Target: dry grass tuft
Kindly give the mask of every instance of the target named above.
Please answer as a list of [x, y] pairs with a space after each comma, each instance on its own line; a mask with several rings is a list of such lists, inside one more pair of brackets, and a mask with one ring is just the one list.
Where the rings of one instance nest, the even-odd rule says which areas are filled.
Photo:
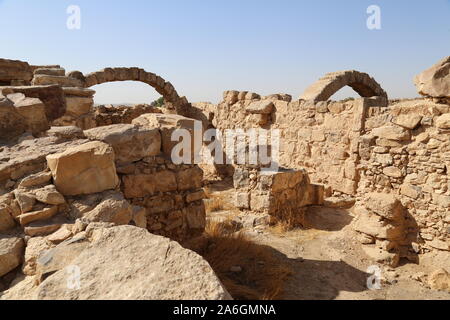
[[205, 208], [207, 213], [217, 212], [225, 210], [225, 205], [222, 198], [216, 197], [215, 197], [206, 201], [205, 202]]
[[[229, 226], [225, 223], [220, 223], [212, 221], [206, 227], [205, 235], [201, 242], [196, 244], [196, 248], [190, 248], [202, 256], [207, 260], [222, 282], [234, 299], [243, 300], [264, 300], [281, 299], [285, 282], [292, 273], [291, 268], [285, 263], [275, 256], [273, 249], [267, 246], [257, 244], [248, 239], [242, 232], [230, 233]], [[235, 273], [231, 272], [232, 267], [237, 266], [242, 268], [241, 272]]]

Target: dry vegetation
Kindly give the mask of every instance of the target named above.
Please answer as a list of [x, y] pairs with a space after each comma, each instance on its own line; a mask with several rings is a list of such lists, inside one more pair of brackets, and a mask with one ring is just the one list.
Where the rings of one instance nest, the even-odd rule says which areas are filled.
[[[236, 230], [231, 222], [231, 221], [222, 222], [210, 221], [207, 226], [204, 237], [196, 242], [195, 244], [191, 243], [190, 248], [197, 252], [207, 260], [222, 282], [234, 299], [243, 300], [265, 300], [278, 299], [282, 298], [284, 286], [292, 271], [290, 267], [275, 257], [273, 250], [269, 247], [255, 243], [248, 239], [243, 232], [233, 232]], [[232, 269], [237, 266], [243, 270], [239, 272], [233, 272]]]

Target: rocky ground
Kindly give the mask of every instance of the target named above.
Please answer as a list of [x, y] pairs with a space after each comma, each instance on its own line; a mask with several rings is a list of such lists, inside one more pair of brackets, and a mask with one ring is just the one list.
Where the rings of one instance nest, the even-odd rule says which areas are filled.
[[354, 218], [351, 210], [336, 209], [321, 207], [310, 207], [306, 215], [305, 228], [286, 231], [277, 226], [269, 227], [262, 225], [252, 227], [248, 216], [237, 214], [236, 210], [232, 209], [231, 199], [232, 191], [222, 182], [209, 187], [213, 198], [220, 198], [225, 203], [222, 210], [209, 213], [209, 219], [232, 219], [243, 225], [243, 230], [248, 238], [264, 247], [278, 257], [280, 262], [285, 263], [290, 266], [293, 273], [287, 282], [282, 295], [282, 299], [312, 299], [393, 300], [425, 300], [429, 299], [450, 300], [450, 292], [440, 291], [431, 289], [432, 275], [441, 268], [449, 270], [450, 266], [447, 253], [432, 253], [420, 256], [420, 264], [403, 263], [399, 268], [394, 268], [378, 265], [381, 269], [381, 290], [368, 290], [367, 281], [371, 275], [367, 273], [368, 267], [376, 265], [362, 250], [355, 233], [350, 226]]

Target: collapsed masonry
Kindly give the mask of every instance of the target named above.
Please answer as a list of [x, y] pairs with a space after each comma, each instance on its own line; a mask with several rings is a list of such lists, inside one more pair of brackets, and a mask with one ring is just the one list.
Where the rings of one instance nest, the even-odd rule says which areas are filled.
[[[345, 205], [357, 202], [353, 210], [358, 217], [353, 228], [361, 234], [360, 240], [368, 254], [375, 259], [396, 266], [401, 257], [417, 261], [417, 255], [431, 250], [450, 251], [450, 87], [450, 58], [446, 58], [416, 78], [415, 82], [424, 99], [389, 101], [385, 92], [369, 75], [354, 71], [337, 72], [329, 74], [307, 89], [301, 99], [293, 101], [291, 96], [284, 94], [276, 94], [264, 97], [251, 92], [226, 91], [222, 102], [216, 106], [203, 103], [193, 105], [210, 118], [214, 127], [222, 130], [240, 128], [280, 129], [281, 134], [279, 164], [283, 167], [306, 172], [320, 194], [320, 184], [325, 195], [314, 198], [316, 202], [307, 202], [309, 191], [303, 190], [295, 200], [300, 202], [305, 199], [308, 204]], [[262, 201], [258, 191], [263, 189], [254, 169], [235, 167], [236, 205], [245, 210], [258, 210], [262, 206], [268, 211], [282, 212], [282, 205], [271, 210], [271, 202], [275, 203], [276, 186]], [[346, 85], [355, 89], [364, 98], [339, 102], [328, 100], [333, 94]], [[282, 197], [289, 203], [296, 190], [290, 190], [286, 181]], [[377, 199], [384, 211], [371, 207], [371, 198]]]
[[[350, 71], [329, 74], [307, 90], [302, 99], [294, 101], [285, 93], [265, 97], [249, 92], [226, 91], [222, 102], [217, 106], [207, 103], [189, 104], [185, 98], [180, 98], [171, 84], [160, 77], [137, 68], [109, 68], [86, 76], [78, 71], [67, 73], [59, 66], [31, 66], [24, 62], [0, 59], [0, 165], [0, 277], [4, 277], [20, 265], [26, 275], [38, 274], [38, 257], [42, 250], [65, 244], [84, 233], [91, 235], [96, 223], [130, 224], [178, 241], [201, 235], [205, 226], [203, 171], [196, 165], [175, 165], [170, 156], [175, 143], [170, 140], [173, 130], [181, 128], [193, 131], [195, 119], [202, 121], [204, 128], [213, 127], [218, 129], [249, 128], [281, 129], [279, 164], [283, 169], [278, 173], [262, 174], [259, 166], [236, 166], [227, 172], [234, 177], [237, 207], [243, 210], [268, 214], [272, 220], [289, 220], [301, 224], [303, 208], [313, 205], [356, 204], [353, 210], [357, 216], [354, 226], [368, 254], [376, 260], [395, 266], [401, 257], [415, 260], [414, 255], [431, 250], [449, 250], [450, 198], [450, 119], [448, 59], [417, 77], [416, 82], [425, 99], [389, 102], [383, 89], [367, 74]], [[138, 106], [129, 108], [104, 106], [93, 108], [94, 91], [88, 88], [106, 81], [144, 81], [163, 95], [167, 103], [166, 114], [150, 106]], [[326, 100], [346, 84], [354, 89], [364, 98], [338, 102]]]

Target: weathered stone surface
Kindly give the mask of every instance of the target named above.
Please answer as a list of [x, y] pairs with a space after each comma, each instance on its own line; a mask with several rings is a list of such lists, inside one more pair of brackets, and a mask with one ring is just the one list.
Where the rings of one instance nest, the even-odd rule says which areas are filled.
[[[172, 135], [175, 130], [180, 129], [185, 129], [189, 133], [190, 143], [186, 143], [188, 148], [190, 145], [191, 157], [191, 163], [194, 163], [193, 160], [195, 154], [199, 154], [201, 147], [201, 143], [194, 144], [195, 134], [199, 135], [201, 140], [202, 130], [201, 122], [178, 115], [168, 114], [145, 114], [133, 120], [132, 124], [151, 129], [157, 128], [160, 129], [162, 141], [162, 150], [165, 155], [172, 158], [172, 149], [181, 142], [177, 141], [172, 141]], [[198, 126], [198, 131], [197, 129], [196, 125]]]
[[94, 95], [96, 91], [91, 89], [74, 87], [64, 87], [63, 90], [66, 96], [72, 96], [83, 97], [92, 98]]
[[409, 140], [410, 138], [410, 132], [407, 130], [399, 126], [384, 126], [386, 127], [377, 128], [373, 130], [372, 129], [372, 134], [377, 137], [384, 139], [386, 139], [396, 141], [402, 141]]
[[[124, 193], [126, 198], [134, 198], [143, 197], [147, 195], [152, 195], [159, 192], [168, 192], [177, 190], [177, 183], [176, 176], [173, 172], [169, 171], [163, 171], [150, 174], [127, 175], [123, 177]], [[189, 177], [190, 180], [194, 177]], [[190, 189], [189, 185], [187, 188]]]
[[64, 195], [75, 195], [88, 194], [100, 192], [110, 189], [115, 189], [119, 183], [114, 162], [115, 158], [113, 149], [108, 145], [102, 142], [90, 142], [69, 149], [62, 153], [47, 156], [47, 162], [53, 176], [54, 182], [58, 190]]
[[147, 157], [157, 155], [161, 153], [161, 136], [158, 129], [151, 129], [129, 124], [119, 124], [91, 129], [84, 132], [86, 136], [91, 140], [100, 140], [112, 146], [115, 152], [116, 160], [119, 163], [135, 162]]
[[65, 199], [62, 195], [62, 194], [57, 191], [55, 186], [53, 185], [49, 185], [42, 188], [33, 190], [32, 192], [36, 199], [37, 200], [43, 203], [51, 205], [60, 205], [65, 203]]
[[439, 117], [436, 121], [436, 126], [441, 129], [450, 129], [450, 112]]
[[415, 129], [420, 123], [423, 117], [421, 115], [415, 114], [402, 114], [395, 118], [393, 121], [394, 124], [398, 125], [407, 129]]
[[71, 230], [70, 230], [68, 226], [63, 225], [62, 227], [52, 234], [47, 238], [48, 241], [54, 244], [58, 244], [68, 239], [69, 238], [73, 235]]
[[36, 271], [36, 262], [39, 256], [45, 252], [46, 250], [50, 248], [50, 244], [48, 244], [45, 238], [41, 237], [36, 237], [34, 238], [30, 238], [27, 243], [25, 250], [24, 262], [23, 265], [22, 270], [24, 274], [30, 276], [35, 275]]
[[15, 223], [13, 217], [12, 217], [10, 208], [6, 206], [0, 204], [0, 232], [9, 230], [10, 229], [15, 227]]
[[36, 201], [35, 197], [29, 192], [25, 191], [21, 189], [18, 189], [14, 190], [15, 199], [17, 200], [20, 207], [22, 213], [25, 213], [30, 211], [33, 207]]
[[94, 102], [93, 98], [89, 97], [88, 97], [66, 96], [67, 114], [70, 115], [77, 117], [88, 113], [92, 110], [94, 103]]
[[65, 114], [66, 110], [66, 105], [65, 96], [62, 88], [58, 85], [47, 85], [43, 86], [22, 86], [6, 87], [4, 88], [12, 93], [21, 93], [28, 97], [33, 98], [37, 98], [44, 103], [45, 107], [46, 116], [49, 122], [51, 122], [61, 117]]
[[178, 172], [176, 179], [178, 184], [178, 190], [184, 190], [197, 189], [202, 187], [203, 185], [203, 171], [198, 167], [193, 167], [195, 168], [188, 169]]
[[47, 131], [47, 135], [67, 140], [72, 139], [81, 139], [86, 138], [81, 128], [74, 126], [64, 126], [62, 127], [51, 127], [51, 129]]
[[401, 203], [395, 196], [391, 194], [379, 193], [371, 193], [366, 196], [365, 202], [365, 206], [370, 210], [376, 214], [387, 219], [393, 220], [399, 216], [403, 214], [403, 207]]
[[421, 194], [421, 190], [420, 187], [414, 186], [407, 184], [403, 184], [400, 190], [400, 192], [401, 194], [409, 197], [413, 199], [417, 199], [419, 198]]
[[274, 105], [272, 101], [263, 100], [261, 101], [253, 102], [253, 103], [246, 107], [246, 111], [253, 114], [271, 114], [274, 109]]
[[400, 257], [397, 253], [390, 253], [377, 247], [367, 246], [363, 246], [363, 249], [366, 254], [373, 260], [379, 263], [387, 264], [388, 265], [392, 267], [397, 267], [399, 263]]
[[445, 291], [450, 292], [450, 274], [444, 269], [439, 269], [434, 272], [429, 276], [428, 280], [428, 284], [432, 289], [441, 291]]
[[26, 62], [16, 60], [0, 59], [0, 82], [10, 82], [13, 80], [22, 80], [26, 82], [32, 81], [33, 74], [30, 65]]
[[19, 114], [12, 101], [0, 95], [0, 140], [8, 140], [19, 136], [25, 132], [29, 128], [26, 120], [23, 116]]
[[8, 273], [14, 269], [19, 266], [22, 261], [22, 257], [24, 248], [24, 244], [22, 238], [0, 236], [0, 277]]
[[49, 183], [52, 178], [51, 172], [47, 171], [43, 172], [39, 173], [33, 174], [23, 179], [19, 184], [19, 188], [28, 188], [37, 186]]
[[109, 192], [104, 195], [103, 200], [91, 211], [83, 215], [85, 221], [94, 222], [102, 222], [113, 223], [117, 225], [124, 225], [129, 224], [133, 217], [133, 209], [131, 205], [124, 199], [122, 194], [118, 192]]
[[46, 110], [45, 106], [42, 101], [37, 98], [27, 98], [24, 94], [20, 93], [15, 93], [7, 96], [14, 104], [14, 106], [19, 114], [22, 115], [25, 119], [29, 129], [33, 134], [37, 134], [50, 128], [46, 115]]
[[202, 231], [205, 229], [206, 223], [206, 214], [204, 204], [202, 203], [201, 205], [197, 206], [190, 206], [186, 208], [183, 209], [183, 210], [185, 214], [186, 218], [189, 229]]
[[[202, 300], [219, 300], [231, 298], [205, 260], [192, 251], [183, 248], [177, 243], [165, 238], [151, 234], [140, 228], [129, 226], [110, 228], [97, 228], [93, 230], [91, 240], [82, 242], [65, 242], [52, 249], [38, 260], [38, 274], [42, 277], [46, 275], [46, 279], [37, 287], [30, 298], [46, 300], [50, 299], [67, 300], [170, 300], [174, 299], [187, 300], [195, 299]], [[77, 290], [67, 290], [66, 280], [67, 276], [66, 267], [70, 265], [76, 265], [82, 270], [81, 277], [81, 288]], [[16, 299], [20, 293], [15, 293], [13, 288], [6, 293], [6, 299]], [[88, 286], [82, 285], [89, 282]]]
[[417, 89], [420, 94], [424, 96], [437, 97], [450, 97], [450, 56], [440, 61], [436, 64], [415, 77], [414, 81]]
[[403, 177], [403, 173], [402, 172], [398, 167], [392, 166], [391, 167], [387, 167], [383, 169], [383, 173], [387, 176], [394, 178], [399, 178]]
[[65, 69], [61, 68], [39, 68], [35, 70], [34, 71], [34, 75], [42, 75], [59, 76], [65, 76]]
[[63, 87], [83, 87], [84, 83], [78, 79], [64, 76], [39, 75], [35, 75], [32, 81], [33, 86], [34, 85], [51, 85], [55, 84], [59, 85]]
[[58, 213], [58, 208], [57, 206], [54, 206], [41, 210], [27, 213], [23, 214], [18, 217], [19, 220], [21, 225], [24, 226], [33, 222], [37, 221], [46, 220], [51, 218]]

